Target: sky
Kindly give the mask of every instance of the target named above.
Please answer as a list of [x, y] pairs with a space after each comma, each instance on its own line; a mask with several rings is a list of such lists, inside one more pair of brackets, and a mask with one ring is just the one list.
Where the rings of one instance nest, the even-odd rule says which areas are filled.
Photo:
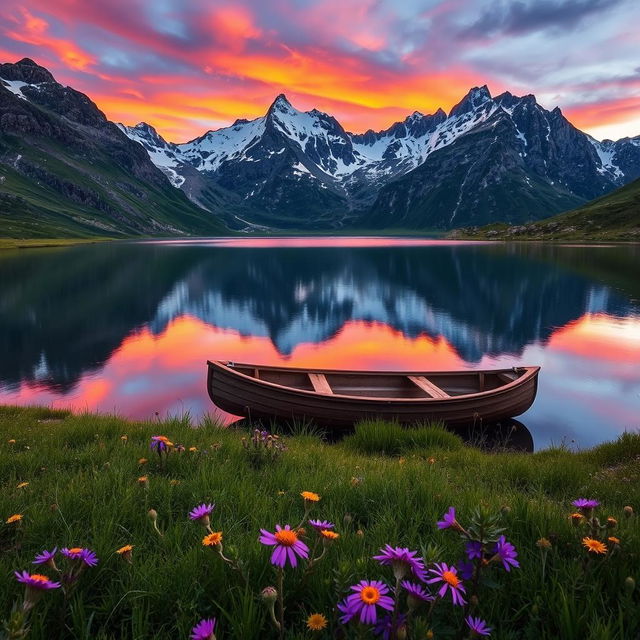
[[261, 117], [277, 94], [282, 93], [299, 109], [317, 108], [336, 117], [347, 130], [358, 132], [385, 128], [416, 110], [432, 114], [439, 106], [448, 111], [471, 87], [486, 84], [494, 96], [506, 90], [518, 95], [533, 93], [545, 108], [560, 107], [573, 124], [599, 139], [640, 135], [640, 1], [634, 0], [25, 0], [4, 0], [0, 5], [0, 61], [14, 62], [26, 56], [51, 70], [58, 81], [88, 94], [111, 120], [131, 125], [146, 120], [170, 141], [183, 142], [239, 119]]

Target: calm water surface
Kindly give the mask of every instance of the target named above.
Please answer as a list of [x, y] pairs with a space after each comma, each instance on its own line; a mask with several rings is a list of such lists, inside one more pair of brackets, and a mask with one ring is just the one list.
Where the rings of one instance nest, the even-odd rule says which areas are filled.
[[625, 430], [640, 429], [640, 246], [586, 246], [508, 245], [383, 238], [220, 239], [216, 240], [124, 243], [0, 253], [0, 402], [107, 411], [142, 418], [188, 411], [195, 417], [215, 412], [205, 390], [207, 358], [270, 364], [358, 369], [415, 370], [501, 367], [525, 364], [542, 366], [538, 396], [532, 408], [520, 418], [532, 434], [537, 449], [563, 441], [578, 448], [613, 439]]

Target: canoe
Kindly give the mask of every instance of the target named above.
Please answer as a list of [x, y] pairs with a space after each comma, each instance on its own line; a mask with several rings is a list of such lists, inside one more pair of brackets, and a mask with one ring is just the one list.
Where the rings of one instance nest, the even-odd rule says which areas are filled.
[[326, 370], [278, 367], [208, 360], [208, 393], [214, 404], [228, 413], [252, 419], [271, 420], [310, 420], [322, 425], [337, 427], [349, 427], [362, 419], [379, 418], [405, 423], [439, 420], [451, 425], [458, 425], [492, 421], [518, 416], [530, 407], [536, 396], [539, 367], [521, 367], [509, 369], [437, 372], [397, 372]]

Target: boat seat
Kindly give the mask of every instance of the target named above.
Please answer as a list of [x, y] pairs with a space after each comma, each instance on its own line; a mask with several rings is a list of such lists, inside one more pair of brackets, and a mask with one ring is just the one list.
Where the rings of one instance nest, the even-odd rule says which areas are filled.
[[408, 376], [409, 380], [421, 389], [427, 393], [430, 397], [442, 399], [451, 397], [449, 394], [423, 376]]
[[333, 394], [333, 391], [330, 386], [324, 374], [320, 373], [308, 373], [308, 376], [314, 389], [315, 393], [329, 394]]
[[501, 381], [508, 384], [518, 379], [518, 375], [514, 373], [515, 374], [501, 372], [497, 374], [497, 378]]

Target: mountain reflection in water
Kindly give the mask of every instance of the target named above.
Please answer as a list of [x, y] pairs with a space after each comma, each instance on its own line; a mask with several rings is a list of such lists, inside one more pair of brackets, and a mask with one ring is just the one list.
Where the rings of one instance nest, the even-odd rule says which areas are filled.
[[112, 411], [137, 418], [189, 410], [194, 417], [214, 411], [205, 390], [206, 358], [273, 364], [357, 369], [416, 370], [501, 367], [525, 364], [542, 364], [538, 399], [521, 420], [532, 433], [537, 448], [564, 440], [586, 446], [615, 437], [625, 429], [640, 428], [640, 250], [636, 247], [578, 247], [473, 244], [410, 240], [339, 239], [336, 247], [327, 239], [295, 239], [291, 241], [254, 239], [210, 242], [116, 244], [2, 254], [0, 265], [0, 402], [35, 403]]

